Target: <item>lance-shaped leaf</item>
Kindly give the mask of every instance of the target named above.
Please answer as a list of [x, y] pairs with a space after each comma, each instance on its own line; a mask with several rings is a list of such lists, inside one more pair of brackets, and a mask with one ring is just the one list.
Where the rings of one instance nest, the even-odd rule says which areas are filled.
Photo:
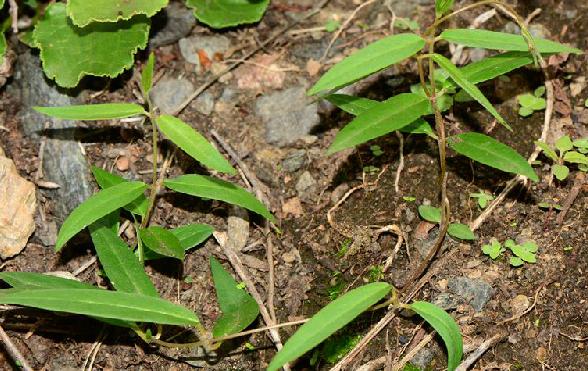
[[337, 134], [333, 143], [328, 150], [329, 154], [364, 143], [370, 140], [400, 129], [405, 126], [431, 111], [429, 100], [425, 97], [411, 93], [404, 93], [393, 97], [360, 114]]
[[83, 229], [97, 220], [128, 204], [140, 196], [147, 189], [147, 185], [142, 182], [125, 182], [100, 191], [89, 198], [72, 211], [63, 224], [57, 237], [56, 250], [59, 251], [71, 237], [75, 235]]
[[285, 364], [299, 357], [320, 343], [341, 328], [350, 322], [360, 314], [385, 297], [392, 288], [389, 284], [381, 282], [376, 282], [359, 287], [348, 292], [324, 307], [290, 337], [282, 349], [275, 355], [267, 369], [269, 371], [275, 371]]
[[53, 311], [71, 313], [118, 320], [140, 322], [147, 322], [172, 325], [197, 325], [199, 321], [195, 314], [188, 309], [160, 298], [131, 293], [94, 289], [78, 289], [74, 291], [67, 289], [12, 289], [0, 290], [0, 303], [33, 307]]
[[505, 74], [520, 67], [533, 63], [533, 59], [530, 53], [526, 52], [516, 52], [509, 52], [485, 58], [479, 61], [467, 65], [459, 69], [468, 81], [475, 84], [490, 80], [494, 78]]
[[135, 53], [146, 46], [150, 26], [149, 19], [143, 16], [136, 16], [129, 20], [113, 23], [93, 23], [83, 28], [76, 27], [67, 16], [65, 3], [53, 3], [46, 8], [44, 16], [36, 25], [33, 35], [34, 42], [39, 48], [44, 72], [50, 79], [54, 79], [60, 86], [69, 88], [76, 86], [82, 77], [86, 75], [115, 77], [133, 65]]
[[103, 218], [92, 224], [88, 227], [90, 231], [93, 244], [94, 244], [98, 258], [108, 278], [116, 290], [120, 291], [157, 297], [158, 293], [153, 284], [145, 272], [143, 267], [134, 254], [129, 248], [110, 227], [107, 220]]
[[[444, 31], [440, 34], [440, 38], [450, 42], [471, 47], [499, 50], [512, 51], [528, 51], [529, 47], [524, 37], [520, 35], [477, 29], [449, 29]], [[533, 38], [536, 48], [539, 53], [567, 53], [582, 54], [581, 50], [548, 40], [539, 38]]]
[[147, 63], [144, 65], [141, 76], [141, 87], [142, 93], [144, 98], [149, 98], [149, 93], [152, 87], [153, 81], [154, 67], [155, 61], [155, 57], [153, 52], [151, 52], [148, 59]]
[[104, 120], [124, 118], [142, 114], [146, 115], [144, 108], [136, 104], [126, 103], [108, 103], [104, 104], [77, 105], [56, 107], [33, 107], [36, 111], [52, 117], [68, 120]]
[[453, 6], [454, 0], [436, 0], [435, 3], [435, 9], [436, 17], [439, 18], [451, 10]]
[[411, 304], [410, 308], [417, 313], [429, 323], [437, 332], [443, 340], [447, 349], [448, 357], [448, 371], [452, 371], [456, 369], [460, 362], [463, 354], [463, 342], [459, 327], [450, 315], [440, 308], [430, 303], [422, 301], [418, 301]]
[[[115, 185], [123, 183], [129, 181], [122, 177], [92, 165], [91, 170], [99, 186], [103, 189], [109, 188]], [[148, 207], [148, 198], [143, 194], [128, 204], [123, 207], [135, 215], [139, 215], [143, 217], [146, 215]]]
[[538, 176], [528, 162], [512, 148], [488, 136], [478, 133], [472, 132], [468, 132], [453, 136], [448, 138], [448, 145], [457, 152], [473, 160], [500, 170], [525, 176], [534, 181], [539, 181]]
[[253, 23], [260, 20], [268, 6], [270, 0], [216, 0], [212, 1], [208, 0], [187, 0], [186, 4], [190, 7], [194, 8], [194, 13], [197, 19], [211, 27], [216, 28], [222, 28], [235, 26], [247, 23]]
[[321, 77], [319, 81], [308, 91], [308, 95], [313, 95], [323, 91], [336, 89], [345, 86], [403, 60], [415, 54], [424, 47], [425, 42], [420, 36], [410, 33], [405, 33], [391, 36], [381, 39], [359, 50], [335, 65]]
[[239, 332], [249, 326], [257, 317], [259, 313], [259, 308], [256, 302], [246, 290], [238, 284], [216, 259], [210, 257], [210, 265], [215, 287], [218, 304], [223, 314], [217, 319], [213, 329], [213, 337], [217, 338]]
[[167, 5], [168, 0], [143, 0], [139, 1], [119, 0], [69, 0], [67, 3], [67, 13], [73, 23], [79, 27], [84, 27], [93, 22], [116, 22], [120, 20], [127, 20], [138, 14], [142, 14], [150, 17]]
[[[191, 224], [172, 229], [170, 231], [173, 235], [177, 237], [182, 248], [186, 251], [203, 242], [214, 232], [214, 228], [208, 225], [202, 224]], [[157, 253], [147, 248], [144, 252], [144, 260], [151, 260], [165, 258], [165, 256]]]
[[4, 56], [6, 52], [7, 46], [7, 44], [5, 36], [3, 32], [0, 32], [0, 63], [4, 64]]
[[215, 178], [208, 176], [190, 174], [171, 179], [164, 181], [165, 186], [175, 191], [199, 197], [223, 201], [232, 204], [243, 207], [260, 215], [275, 223], [275, 217], [267, 210], [265, 206], [250, 193], [243, 189], [231, 183]]
[[457, 85], [458, 85], [479, 103], [503, 125], [508, 129], [512, 131], [511, 127], [506, 122], [482, 93], [473, 83], [469, 81], [466, 77], [450, 60], [445, 57], [438, 54], [432, 54], [430, 57], [444, 70], [445, 70]]
[[182, 247], [178, 238], [169, 231], [159, 226], [152, 226], [148, 228], [139, 230], [139, 236], [142, 242], [151, 250], [160, 255], [176, 258], [182, 260], [184, 259], [185, 251]]
[[193, 158], [209, 168], [222, 172], [234, 175], [236, 171], [211, 143], [193, 128], [176, 117], [169, 115], [162, 115], [156, 118], [157, 127], [175, 144]]
[[[372, 108], [381, 103], [377, 101], [366, 98], [359, 97], [342, 94], [332, 94], [325, 97], [325, 99], [344, 111], [356, 116]], [[436, 139], [437, 136], [427, 121], [421, 118], [420, 118], [399, 129], [400, 132], [411, 134], [424, 134]]]

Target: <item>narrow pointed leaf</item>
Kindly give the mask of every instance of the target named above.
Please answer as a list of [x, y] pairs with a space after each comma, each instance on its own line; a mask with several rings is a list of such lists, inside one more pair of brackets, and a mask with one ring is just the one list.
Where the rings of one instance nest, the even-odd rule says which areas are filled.
[[547, 143], [540, 141], [535, 141], [535, 144], [543, 151], [545, 155], [553, 161], [556, 162], [558, 161], [558, 157], [556, 153]]
[[[91, 170], [99, 186], [103, 189], [109, 188], [115, 185], [123, 183], [129, 181], [122, 177], [92, 165]], [[148, 198], [143, 194], [128, 204], [124, 206], [125, 209], [134, 214], [143, 217], [146, 215], [148, 207]]]
[[[449, 29], [444, 31], [440, 35], [441, 38], [447, 41], [471, 47], [476, 47], [495, 50], [516, 51], [528, 51], [529, 47], [523, 36], [513, 34], [477, 29]], [[581, 50], [548, 40], [539, 38], [533, 38], [536, 48], [539, 53], [567, 53], [582, 54]]]
[[14, 288], [19, 289], [33, 289], [37, 288], [42, 289], [54, 288], [59, 289], [98, 289], [98, 288], [87, 283], [78, 281], [77, 280], [64, 278], [51, 275], [31, 272], [0, 272], [0, 279], [4, 281]]
[[183, 260], [184, 259], [185, 251], [182, 247], [178, 238], [168, 230], [158, 226], [152, 226], [148, 228], [139, 230], [139, 236], [144, 244], [151, 250], [158, 254]]
[[175, 191], [199, 197], [223, 201], [232, 204], [243, 207], [260, 215], [275, 223], [275, 217], [267, 210], [265, 206], [250, 193], [239, 187], [231, 183], [215, 178], [208, 176], [190, 174], [167, 180], [164, 182], [165, 186]]
[[437, 332], [443, 340], [447, 349], [448, 357], [448, 371], [452, 371], [456, 369], [460, 362], [463, 354], [463, 342], [459, 327], [450, 315], [440, 308], [430, 303], [422, 301], [418, 301], [411, 304], [410, 308], [417, 313], [429, 323]]
[[435, 9], [436, 17], [439, 18], [451, 10], [453, 6], [454, 0], [436, 0], [435, 3]]
[[84, 27], [93, 22], [116, 22], [120, 20], [127, 20], [138, 14], [143, 14], [150, 17], [167, 5], [168, 0], [143, 0], [139, 1], [119, 0], [69, 0], [67, 3], [67, 13], [69, 17], [77, 26]]
[[476, 238], [474, 234], [471, 229], [467, 225], [459, 223], [451, 223], [448, 227], [447, 233], [451, 236], [462, 240], [475, 240]]
[[54, 107], [32, 107], [37, 111], [52, 117], [68, 120], [104, 120], [124, 118], [143, 114], [147, 114], [144, 109], [140, 105], [128, 103], [106, 103], [104, 104], [74, 105], [70, 106]]
[[193, 158], [209, 168], [222, 172], [234, 175], [236, 171], [211, 143], [193, 128], [176, 117], [169, 115], [161, 115], [156, 120], [157, 125], [162, 132], [175, 144]]
[[275, 371], [285, 364], [299, 357], [322, 342], [324, 340], [350, 322], [360, 314], [385, 297], [392, 288], [389, 284], [381, 282], [376, 282], [359, 287], [348, 292], [324, 307], [290, 337], [284, 346], [275, 356], [268, 367], [267, 371]]
[[461, 87], [465, 91], [473, 98], [477, 101], [490, 113], [503, 125], [508, 129], [512, 131], [511, 127], [506, 122], [496, 110], [493, 106], [477, 87], [471, 82], [467, 78], [450, 60], [438, 54], [432, 54], [430, 57], [444, 70], [448, 73], [455, 83]]
[[329, 154], [364, 143], [370, 140], [400, 129], [426, 114], [430, 113], [430, 104], [428, 99], [417, 94], [409, 93], [404, 93], [393, 97], [360, 114], [339, 132], [328, 151]]
[[159, 298], [137, 294], [95, 289], [78, 289], [74, 291], [67, 289], [12, 289], [0, 290], [0, 303], [33, 307], [47, 310], [85, 315], [126, 321], [145, 322], [173, 325], [197, 325], [199, 321], [195, 314], [188, 309]]
[[60, 250], [64, 246], [67, 241], [83, 229], [102, 217], [128, 204], [140, 196], [147, 189], [147, 185], [142, 182], [125, 182], [100, 191], [89, 198], [76, 208], [72, 212], [64, 222], [57, 236], [56, 250]]
[[[171, 233], [177, 237], [182, 248], [186, 251], [203, 242], [212, 234], [214, 230], [211, 226], [203, 224], [190, 224], [169, 230]], [[165, 258], [166, 256], [157, 253], [149, 249], [144, 249], [144, 260], [151, 260]]]
[[467, 65], [459, 69], [467, 80], [475, 84], [490, 80], [526, 65], [532, 64], [534, 62], [530, 53], [526, 52], [519, 52], [515, 51], [505, 53], [490, 57], [485, 58], [479, 61]]
[[143, 97], [148, 98], [152, 87], [153, 81], [154, 67], [155, 61], [155, 57], [153, 52], [151, 52], [147, 62], [144, 66], [142, 71], [141, 80], [141, 86]]
[[110, 226], [102, 219], [89, 226], [91, 237], [97, 253], [100, 262], [107, 276], [114, 288], [118, 291], [141, 294], [143, 295], [157, 297], [158, 293], [153, 284], [145, 272], [143, 267], [134, 254], [124, 242], [110, 228]]
[[517, 174], [525, 176], [534, 181], [539, 181], [538, 176], [526, 160], [512, 148], [488, 136], [479, 133], [469, 132], [453, 136], [448, 138], [448, 145], [457, 152], [473, 160], [506, 172]]
[[326, 90], [331, 90], [343, 87], [405, 59], [415, 54], [424, 47], [425, 42], [420, 36], [410, 33], [405, 33], [391, 36], [384, 38], [373, 43], [356, 52], [335, 65], [321, 77], [319, 81], [309, 90], [308, 94], [313, 95]]
[[232, 277], [222, 266], [217, 260], [211, 257], [210, 262], [211, 270], [214, 282], [218, 304], [223, 314], [217, 320], [213, 329], [213, 337], [216, 338], [239, 332], [249, 326], [257, 317], [259, 313], [259, 308], [256, 302], [244, 288], [239, 287], [238, 283]]

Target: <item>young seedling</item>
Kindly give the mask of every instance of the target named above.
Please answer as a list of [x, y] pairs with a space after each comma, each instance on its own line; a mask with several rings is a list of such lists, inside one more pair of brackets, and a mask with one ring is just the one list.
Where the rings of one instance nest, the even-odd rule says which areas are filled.
[[477, 199], [478, 204], [481, 209], [485, 209], [487, 207], [488, 203], [494, 199], [494, 196], [486, 192], [480, 192], [476, 193], [471, 193], [469, 198], [473, 198]]
[[[474, 240], [476, 239], [475, 235], [467, 225], [459, 223], [450, 223], [447, 229], [447, 233], [452, 237], [463, 240]], [[440, 208], [434, 207], [427, 205], [420, 205], [418, 208], [419, 215], [425, 220], [431, 223], [437, 224], [441, 223], [442, 217], [442, 213]]]
[[562, 181], [566, 179], [570, 172], [570, 165], [575, 163], [580, 171], [588, 172], [588, 138], [579, 139], [574, 141], [573, 142], [569, 136], [564, 135], [555, 142], [553, 148], [543, 141], [536, 141], [536, 145], [540, 148], [546, 157], [550, 159], [553, 163], [551, 167], [552, 174], [559, 180]]
[[493, 238], [490, 242], [490, 244], [486, 244], [482, 246], [482, 252], [493, 260], [499, 259], [507, 249], [511, 251], [512, 255], [509, 259], [510, 266], [517, 267], [521, 266], [525, 263], [536, 263], [536, 255], [538, 248], [535, 242], [531, 241], [527, 241], [521, 244], [517, 244], [514, 240], [508, 239], [504, 242], [504, 246], [497, 240]]
[[546, 87], [542, 86], [534, 90], [533, 94], [527, 93], [517, 96], [520, 107], [518, 112], [520, 116], [526, 117], [531, 115], [533, 112], [537, 111], [544, 110], [546, 106], [546, 100], [542, 97], [545, 93]]

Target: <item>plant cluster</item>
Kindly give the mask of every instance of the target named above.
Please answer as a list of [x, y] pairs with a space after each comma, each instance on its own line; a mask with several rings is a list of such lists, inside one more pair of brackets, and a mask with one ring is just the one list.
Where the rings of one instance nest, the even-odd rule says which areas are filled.
[[509, 250], [513, 254], [509, 259], [509, 263], [514, 267], [522, 266], [525, 263], [536, 263], [536, 255], [538, 248], [534, 241], [527, 241], [521, 244], [517, 244], [514, 240], [510, 239], [505, 240], [503, 245], [496, 239], [492, 239], [489, 244], [482, 245], [482, 250], [484, 254], [489, 256], [493, 260], [499, 259], [505, 251]]
[[579, 139], [572, 141], [570, 137], [565, 135], [556, 140], [553, 147], [542, 141], [536, 141], [536, 145], [540, 148], [546, 157], [550, 159], [553, 163], [551, 167], [551, 172], [558, 180], [562, 181], [566, 179], [570, 172], [570, 165], [575, 164], [580, 171], [584, 172], [588, 172], [588, 138]]

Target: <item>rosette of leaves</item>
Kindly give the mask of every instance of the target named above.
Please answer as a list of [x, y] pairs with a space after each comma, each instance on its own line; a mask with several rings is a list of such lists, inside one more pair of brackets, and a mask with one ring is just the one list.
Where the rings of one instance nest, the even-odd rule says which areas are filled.
[[535, 89], [533, 93], [527, 93], [517, 96], [517, 100], [520, 106], [519, 111], [518, 110], [519, 115], [525, 117], [530, 116], [533, 112], [546, 109], [546, 100], [542, 97], [545, 93], [545, 88], [546, 87], [542, 86], [536, 89]]
[[565, 135], [556, 140], [553, 147], [542, 141], [536, 141], [536, 145], [540, 148], [546, 157], [550, 159], [553, 163], [551, 167], [551, 171], [556, 178], [561, 181], [565, 180], [568, 176], [570, 172], [570, 165], [575, 164], [581, 172], [588, 172], [588, 138], [578, 139], [573, 141], [569, 136]]

